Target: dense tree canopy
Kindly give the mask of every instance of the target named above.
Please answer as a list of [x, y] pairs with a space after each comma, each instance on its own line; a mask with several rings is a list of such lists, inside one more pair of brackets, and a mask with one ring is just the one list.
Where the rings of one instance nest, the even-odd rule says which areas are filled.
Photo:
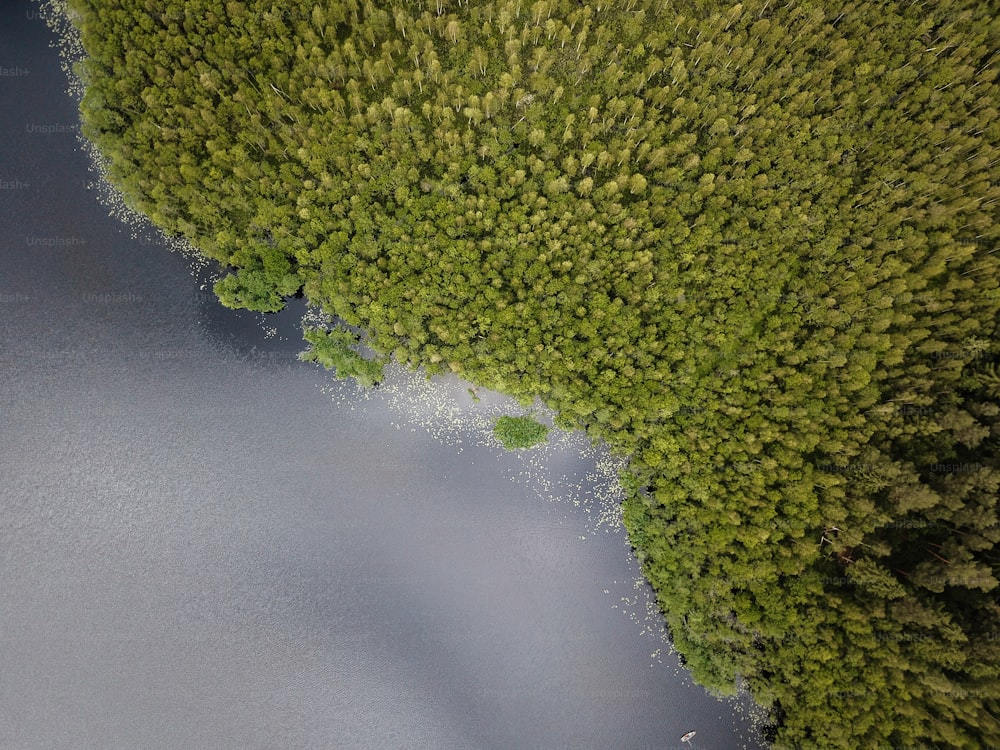
[[[742, 680], [774, 713], [777, 745], [788, 747], [979, 747], [1000, 744], [1000, 526], [998, 522], [1000, 382], [997, 372], [1000, 22], [987, 3], [970, 0], [820, 3], [525, 0], [405, 1], [71, 0], [89, 57], [83, 66], [85, 131], [106, 155], [111, 176], [134, 206], [235, 272], [216, 287], [224, 303], [271, 311], [298, 291], [365, 335], [373, 351], [524, 397], [539, 396], [559, 413], [560, 424], [585, 428], [631, 458], [625, 522], [679, 650], [700, 682], [725, 693]], [[313, 345], [360, 369], [352, 341], [311, 333]]]

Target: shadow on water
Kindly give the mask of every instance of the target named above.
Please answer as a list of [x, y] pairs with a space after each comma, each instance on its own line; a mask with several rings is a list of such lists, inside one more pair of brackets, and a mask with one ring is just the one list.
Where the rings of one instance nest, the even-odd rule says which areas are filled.
[[277, 365], [285, 365], [296, 361], [298, 356], [308, 346], [302, 337], [302, 319], [309, 309], [303, 298], [289, 298], [284, 309], [276, 313], [263, 314], [245, 310], [232, 310], [224, 307], [211, 290], [211, 281], [202, 273], [196, 296], [200, 318], [206, 331], [220, 347], [233, 352], [241, 358], [258, 361], [270, 361]]

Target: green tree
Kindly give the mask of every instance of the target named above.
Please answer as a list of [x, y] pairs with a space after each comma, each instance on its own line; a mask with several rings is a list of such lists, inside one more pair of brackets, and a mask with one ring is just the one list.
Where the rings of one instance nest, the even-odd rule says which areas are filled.
[[327, 369], [334, 369], [337, 377], [341, 379], [351, 377], [366, 387], [372, 387], [381, 381], [385, 359], [366, 359], [355, 348], [358, 343], [358, 335], [346, 329], [325, 330], [317, 327], [305, 328], [304, 338], [311, 346], [299, 356], [301, 360], [315, 362]]

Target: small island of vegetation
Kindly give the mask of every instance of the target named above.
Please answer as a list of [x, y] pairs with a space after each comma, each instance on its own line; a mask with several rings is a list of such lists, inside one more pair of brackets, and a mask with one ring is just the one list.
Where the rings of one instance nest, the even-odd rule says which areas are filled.
[[88, 57], [82, 64], [84, 127], [130, 204], [232, 271], [215, 288], [225, 304], [271, 312], [297, 292], [364, 336], [307, 330], [311, 358], [374, 382], [378, 370], [357, 347], [528, 399], [538, 397], [558, 414], [557, 426], [583, 429], [629, 458], [624, 521], [678, 649], [697, 680], [721, 694], [746, 686], [772, 713], [770, 739], [786, 748], [981, 747], [1000, 744], [1000, 466], [998, 214], [1000, 19], [991, 4], [970, 0], [868, 2], [479, 0], [459, 1], [69, 0]]
[[530, 416], [521, 416], [517, 417], [504, 415], [498, 418], [494, 424], [493, 433], [506, 450], [512, 450], [530, 448], [546, 441], [549, 428]]

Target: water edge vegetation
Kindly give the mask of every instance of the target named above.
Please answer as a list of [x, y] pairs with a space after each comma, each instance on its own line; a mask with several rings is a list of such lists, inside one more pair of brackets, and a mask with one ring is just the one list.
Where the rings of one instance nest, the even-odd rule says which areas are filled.
[[773, 712], [772, 740], [780, 747], [977, 747], [1000, 744], [1000, 592], [998, 311], [999, 18], [980, 2], [702, 2], [531, 0], [273, 3], [266, 0], [69, 0], [89, 57], [82, 63], [84, 132], [104, 153], [109, 174], [133, 207], [233, 271], [215, 287], [223, 303], [271, 312], [301, 293], [344, 325], [305, 333], [317, 360], [376, 381], [379, 364], [357, 348], [548, 404], [562, 427], [583, 428], [630, 458], [625, 523], [679, 650], [698, 681], [721, 693], [743, 684]]

